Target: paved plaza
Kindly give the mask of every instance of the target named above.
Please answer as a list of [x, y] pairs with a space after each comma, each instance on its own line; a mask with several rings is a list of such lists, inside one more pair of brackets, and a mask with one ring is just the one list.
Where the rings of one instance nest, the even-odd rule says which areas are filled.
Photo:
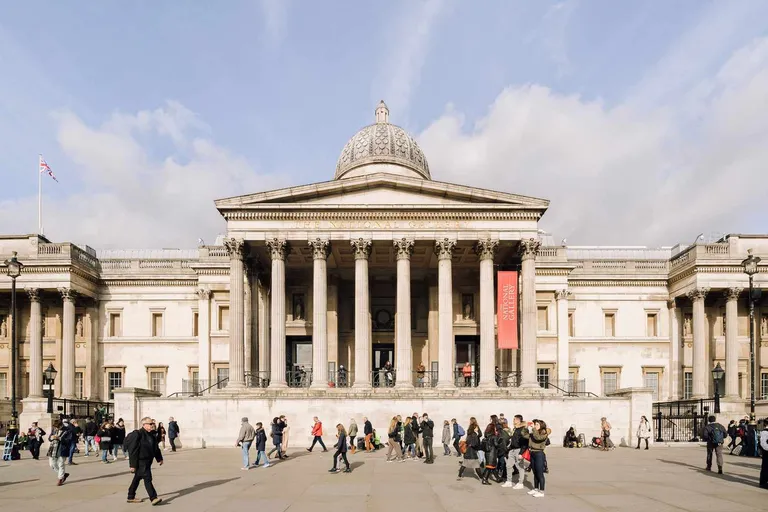
[[[493, 486], [483, 486], [472, 476], [456, 481], [457, 457], [439, 457], [431, 467], [418, 462], [386, 463], [384, 449], [372, 454], [359, 453], [350, 456], [353, 474], [329, 474], [332, 453], [308, 452], [295, 447], [290, 458], [267, 469], [240, 470], [240, 449], [183, 450], [166, 456], [165, 465], [154, 469], [156, 487], [168, 509], [192, 511], [382, 511], [402, 510], [471, 512], [516, 510], [572, 512], [585, 511], [711, 511], [768, 510], [768, 492], [757, 488], [760, 460], [726, 456], [726, 474], [722, 476], [702, 471], [704, 448], [689, 446], [639, 451], [623, 448], [607, 453], [586, 449], [551, 448], [548, 453], [550, 473], [547, 477], [547, 497], [535, 499], [520, 491]], [[57, 487], [55, 477], [45, 461], [24, 460], [0, 465], [0, 511], [114, 511], [142, 509], [150, 506], [147, 500], [139, 506], [125, 502], [130, 472], [125, 460], [105, 465], [95, 459], [78, 456], [74, 467], [67, 467], [71, 475], [65, 486]], [[147, 498], [142, 485], [137, 496]]]

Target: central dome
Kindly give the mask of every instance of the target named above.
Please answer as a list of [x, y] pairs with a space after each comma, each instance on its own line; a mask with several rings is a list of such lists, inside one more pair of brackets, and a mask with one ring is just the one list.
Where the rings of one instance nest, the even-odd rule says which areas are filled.
[[375, 123], [363, 128], [354, 135], [344, 147], [338, 160], [334, 179], [351, 178], [379, 172], [384, 172], [423, 179], [431, 180], [427, 161], [422, 151], [413, 138], [405, 130], [388, 122], [389, 111], [385, 103], [381, 101], [375, 111]]

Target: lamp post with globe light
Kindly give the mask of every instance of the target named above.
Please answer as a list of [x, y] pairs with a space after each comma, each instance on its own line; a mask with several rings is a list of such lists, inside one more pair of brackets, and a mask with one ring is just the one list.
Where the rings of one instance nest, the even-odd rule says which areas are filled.
[[754, 425], [755, 419], [755, 344], [754, 321], [754, 306], [753, 277], [758, 271], [758, 264], [762, 258], [752, 255], [752, 249], [749, 249], [747, 258], [742, 261], [743, 268], [749, 279], [749, 308], [750, 364], [749, 370], [750, 384], [750, 423]]
[[11, 258], [4, 262], [7, 268], [7, 275], [12, 279], [11, 296], [11, 316], [12, 320], [11, 327], [11, 420], [8, 427], [9, 433], [13, 435], [18, 434], [18, 413], [16, 407], [17, 362], [17, 357], [18, 343], [17, 336], [18, 332], [17, 327], [16, 283], [16, 280], [20, 275], [24, 265], [17, 260], [17, 252], [14, 251]]
[[719, 415], [720, 411], [720, 387], [725, 375], [725, 371], [718, 362], [712, 372], [714, 383], [714, 413]]
[[54, 384], [56, 376], [58, 372], [53, 366], [51, 362], [48, 367], [44, 373], [46, 384], [48, 388], [47, 393], [47, 413], [52, 415], [53, 411], [53, 406]]

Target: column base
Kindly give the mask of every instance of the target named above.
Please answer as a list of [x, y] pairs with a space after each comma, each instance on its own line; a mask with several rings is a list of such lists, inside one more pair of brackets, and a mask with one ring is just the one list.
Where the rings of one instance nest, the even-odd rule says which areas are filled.
[[546, 388], [542, 388], [538, 381], [533, 381], [529, 382], [524, 382], [520, 384], [519, 388], [528, 389], [538, 389], [543, 390]]
[[451, 381], [438, 381], [437, 385], [436, 386], [437, 389], [455, 389], [455, 384]]
[[498, 389], [498, 387], [495, 382], [496, 381], [492, 381], [488, 382], [480, 382], [477, 387], [478, 389], [489, 390], [493, 390]]
[[286, 389], [288, 388], [287, 383], [281, 382], [270, 382], [268, 388], [269, 389]]
[[372, 389], [372, 384], [369, 382], [362, 382], [360, 383], [356, 381], [351, 387], [351, 389]]
[[245, 389], [246, 387], [244, 382], [228, 382], [226, 387], [224, 388], [228, 390], [237, 389]]
[[395, 389], [414, 389], [414, 385], [410, 382], [405, 381], [407, 382], [396, 382], [395, 386]]
[[310, 388], [315, 390], [322, 389], [328, 389], [329, 386], [328, 386], [327, 382], [322, 381], [324, 382], [315, 382], [311, 383]]

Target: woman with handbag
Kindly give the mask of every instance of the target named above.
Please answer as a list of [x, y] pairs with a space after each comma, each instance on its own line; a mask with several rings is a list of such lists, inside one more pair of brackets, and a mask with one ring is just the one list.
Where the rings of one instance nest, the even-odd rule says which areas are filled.
[[102, 453], [102, 462], [106, 464], [110, 462], [107, 458], [108, 454], [112, 451], [112, 425], [109, 421], [103, 422], [103, 424], [97, 434], [99, 446]]
[[646, 416], [641, 416], [640, 424], [639, 424], [637, 432], [637, 437], [638, 441], [636, 450], [640, 449], [641, 440], [645, 440], [645, 449], [648, 450], [649, 448], [649, 440], [651, 436], [651, 428]]
[[473, 417], [467, 429], [466, 441], [461, 441], [459, 444], [463, 457], [460, 464], [457, 480], [461, 480], [463, 476], [464, 472], [467, 468], [474, 470], [478, 478], [482, 481], [482, 475], [480, 463], [478, 456], [478, 450], [480, 446], [480, 431], [479, 426]]
[[[388, 431], [388, 449], [386, 457], [387, 457], [386, 462], [391, 462], [395, 461], [400, 462], [404, 461], [400, 447], [400, 425], [396, 416], [391, 419]], [[393, 450], [395, 451], [395, 457], [391, 457]]]

